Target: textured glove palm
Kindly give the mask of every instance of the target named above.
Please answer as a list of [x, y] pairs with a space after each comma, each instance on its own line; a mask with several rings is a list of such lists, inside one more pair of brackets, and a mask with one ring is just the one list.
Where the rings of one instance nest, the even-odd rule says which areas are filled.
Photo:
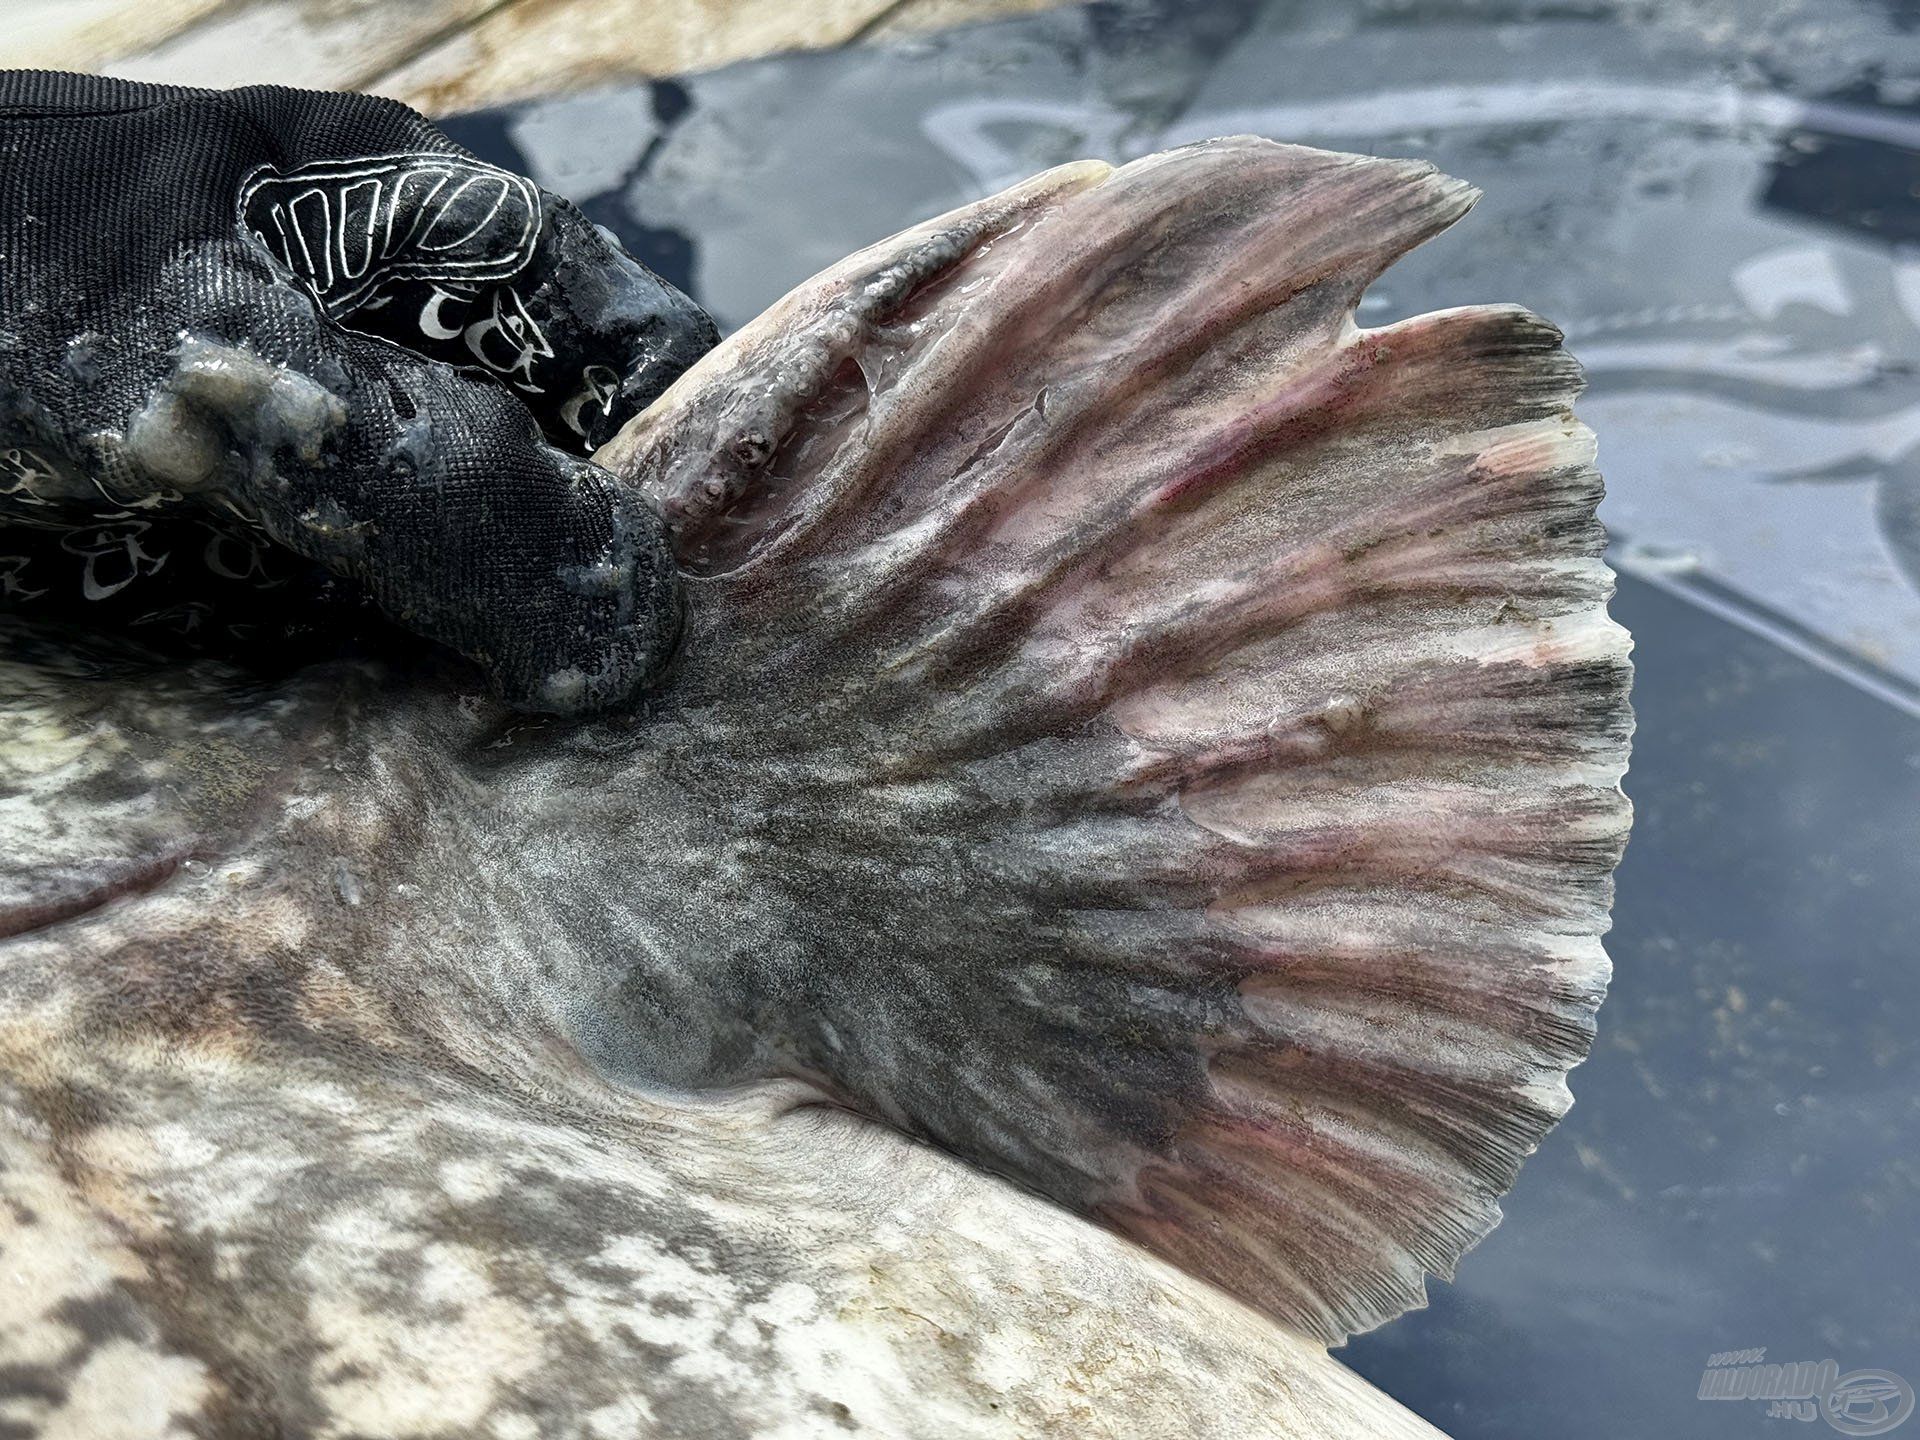
[[513, 705], [566, 713], [628, 698], [671, 653], [679, 612], [676, 576], [652, 507], [583, 458], [716, 341], [710, 318], [624, 252], [568, 203], [464, 153], [415, 112], [381, 98], [259, 87], [217, 93], [32, 71], [0, 76], [0, 600], [148, 630], [244, 629], [270, 597], [295, 602], [319, 569], [350, 584], [390, 618], [479, 662]]

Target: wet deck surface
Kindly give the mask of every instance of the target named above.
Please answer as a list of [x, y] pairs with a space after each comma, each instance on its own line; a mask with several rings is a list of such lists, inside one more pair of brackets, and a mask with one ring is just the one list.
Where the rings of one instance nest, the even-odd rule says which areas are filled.
[[1423, 1311], [1349, 1346], [1348, 1363], [1462, 1440], [1748, 1437], [1780, 1430], [1763, 1402], [1696, 1399], [1709, 1354], [1763, 1346], [1773, 1361], [1824, 1360], [1920, 1376], [1920, 1046], [1920, 924], [1920, 259], [1920, 43], [1889, 6], [1862, 0], [1555, 5], [1451, 6], [1321, 3], [1102, 6], [487, 112], [454, 122], [460, 139], [571, 194], [735, 325], [814, 269], [887, 232], [1045, 165], [1091, 153], [1119, 158], [1210, 134], [1245, 130], [1341, 148], [1424, 156], [1486, 189], [1476, 213], [1375, 287], [1363, 320], [1473, 301], [1520, 300], [1563, 323], [1593, 379], [1583, 411], [1599, 432], [1621, 583], [1616, 612], [1637, 636], [1636, 831], [1619, 879], [1614, 984], [1594, 1056], [1573, 1078], [1577, 1107], [1523, 1174], [1505, 1222]]

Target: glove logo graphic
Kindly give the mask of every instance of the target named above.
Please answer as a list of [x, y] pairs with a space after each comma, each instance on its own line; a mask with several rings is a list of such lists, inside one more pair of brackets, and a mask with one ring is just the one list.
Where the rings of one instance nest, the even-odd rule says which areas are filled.
[[560, 420], [575, 434], [585, 438], [588, 432], [583, 413], [590, 404], [603, 416], [610, 415], [613, 403], [618, 394], [620, 377], [618, 372], [606, 365], [590, 364], [582, 372], [582, 388], [561, 407]]
[[470, 285], [507, 279], [528, 265], [542, 224], [538, 190], [529, 179], [453, 154], [415, 153], [311, 164], [284, 174], [267, 165], [255, 170], [242, 185], [238, 203], [240, 227], [312, 290], [328, 316], [339, 321], [406, 280]]
[[505, 285], [493, 289], [487, 311], [478, 319], [446, 325], [446, 305], [473, 306], [480, 302], [468, 287], [451, 288], [436, 284], [417, 321], [423, 336], [435, 341], [462, 341], [475, 363], [524, 391], [537, 394], [544, 390], [532, 380], [536, 362], [555, 357], [554, 349], [517, 294]]
[[[22, 446], [0, 447], [0, 500], [9, 500], [20, 506], [49, 506], [60, 500], [91, 495], [96, 488], [91, 483], [73, 478], [64, 468], [34, 449]], [[25, 523], [24, 517], [8, 517], [18, 523]]]
[[168, 558], [166, 552], [156, 555], [145, 550], [142, 539], [150, 527], [147, 522], [109, 517], [117, 522], [75, 530], [61, 539], [61, 548], [86, 561], [81, 583], [84, 599], [95, 601], [110, 598], [138, 579], [158, 573]]
[[0, 597], [25, 600], [42, 597], [48, 592], [43, 588], [34, 588], [26, 584], [22, 577], [23, 573], [32, 563], [31, 557], [23, 555], [0, 555]]

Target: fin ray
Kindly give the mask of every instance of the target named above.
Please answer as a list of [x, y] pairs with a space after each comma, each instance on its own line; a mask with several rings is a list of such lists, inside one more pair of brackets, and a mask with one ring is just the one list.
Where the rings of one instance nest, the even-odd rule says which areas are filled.
[[1580, 378], [1554, 327], [1513, 306], [1456, 309], [1363, 331], [1351, 319], [1361, 292], [1395, 257], [1458, 219], [1473, 192], [1425, 167], [1241, 139], [1191, 147], [1114, 170], [1074, 166], [880, 244], [804, 287], [673, 389], [611, 455], [676, 518], [695, 593], [687, 660], [666, 706], [706, 762], [705, 790], [765, 840], [750, 882], [803, 933], [786, 963], [717, 956], [763, 1026], [758, 1061], [1098, 1219], [1303, 1331], [1333, 1342], [1412, 1306], [1498, 1218], [1497, 1196], [1570, 1101], [1563, 1074], [1585, 1054], [1607, 975], [1601, 936], [1629, 813], [1618, 788], [1630, 726], [1626, 635], [1609, 620], [1591, 436], [1570, 412]]

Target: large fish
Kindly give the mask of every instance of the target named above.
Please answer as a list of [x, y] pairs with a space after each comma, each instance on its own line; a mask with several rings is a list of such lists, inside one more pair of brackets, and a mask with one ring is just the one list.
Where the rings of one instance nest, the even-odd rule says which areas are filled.
[[1609, 620], [1591, 436], [1570, 413], [1579, 375], [1552, 326], [1517, 307], [1469, 307], [1360, 330], [1353, 307], [1380, 270], [1463, 214], [1474, 192], [1424, 166], [1241, 140], [1055, 171], [881, 243], [808, 282], [705, 359], [600, 455], [669, 516], [690, 593], [678, 666], [642, 709], [582, 725], [510, 716], [456, 663], [337, 657], [271, 676], [209, 660], [165, 663], [13, 627], [0, 671], [0, 1436], [1384, 1436], [1433, 1432], [1329, 1360], [1323, 1346], [1403, 1312], [1494, 1224], [1516, 1169], [1563, 1112], [1609, 973], [1600, 942], [1626, 826], [1627, 636]]

